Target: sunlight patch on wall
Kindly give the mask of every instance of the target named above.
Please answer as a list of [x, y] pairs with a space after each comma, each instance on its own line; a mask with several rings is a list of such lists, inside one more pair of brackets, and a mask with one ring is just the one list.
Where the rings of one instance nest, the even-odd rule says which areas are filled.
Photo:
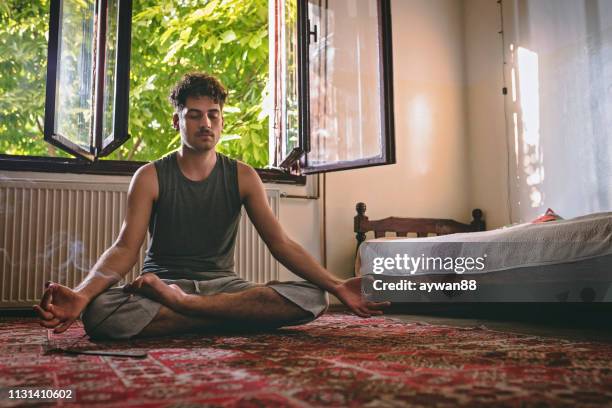
[[521, 137], [523, 158], [522, 164], [526, 178], [525, 181], [530, 191], [529, 195], [531, 208], [536, 208], [543, 205], [544, 194], [539, 187], [544, 182], [543, 153], [540, 144], [540, 110], [539, 63], [538, 54], [523, 47], [518, 47], [517, 51], [519, 86], [519, 96], [522, 118], [522, 133]]
[[411, 167], [419, 174], [426, 174], [430, 170], [431, 164], [430, 159], [433, 155], [432, 143], [433, 125], [431, 104], [425, 95], [416, 95], [409, 105], [407, 118], [410, 130], [410, 135], [409, 142], [410, 146], [409, 151]]

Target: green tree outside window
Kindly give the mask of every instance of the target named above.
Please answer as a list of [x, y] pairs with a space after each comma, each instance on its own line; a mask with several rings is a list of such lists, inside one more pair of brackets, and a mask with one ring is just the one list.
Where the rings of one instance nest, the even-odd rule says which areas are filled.
[[[268, 163], [268, 60], [268, 0], [139, 0], [134, 2], [132, 30], [129, 131], [131, 138], [108, 158], [118, 160], [151, 161], [175, 149], [180, 145], [179, 135], [171, 127], [172, 108], [166, 99], [169, 89], [186, 71], [204, 71], [218, 76], [230, 92], [225, 108], [225, 129], [218, 150], [230, 156], [244, 161], [256, 167], [265, 167]], [[39, 156], [69, 156], [43, 141], [42, 132], [43, 125], [49, 8], [49, 0], [26, 1], [11, 0], [0, 3], [0, 153]]]

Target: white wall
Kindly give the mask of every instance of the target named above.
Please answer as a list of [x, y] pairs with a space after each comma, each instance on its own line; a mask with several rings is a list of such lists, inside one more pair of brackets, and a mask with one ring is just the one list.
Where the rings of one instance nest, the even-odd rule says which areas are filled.
[[396, 0], [391, 2], [393, 38], [395, 131], [397, 164], [327, 174], [327, 237], [328, 269], [340, 277], [352, 277], [355, 246], [353, 223], [355, 203], [362, 201], [368, 205], [367, 215], [372, 219], [391, 215], [406, 216], [454, 218], [458, 220], [470, 221], [469, 180], [469, 161], [466, 131], [466, 124], [463, 22], [463, 2], [455, 0]]
[[470, 191], [469, 197], [470, 207], [478, 207], [484, 210], [488, 230], [510, 223], [508, 208], [508, 179], [506, 135], [504, 111], [503, 82], [503, 67], [500, 11], [496, 0], [464, 0], [466, 85], [467, 113], [466, 130], [469, 137], [469, 168]]

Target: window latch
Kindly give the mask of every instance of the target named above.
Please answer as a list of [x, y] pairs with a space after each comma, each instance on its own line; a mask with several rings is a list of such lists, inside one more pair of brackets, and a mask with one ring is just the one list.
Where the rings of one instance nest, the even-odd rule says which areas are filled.
[[299, 147], [295, 147], [291, 152], [278, 166], [283, 169], [286, 173], [293, 174], [299, 174], [300, 170], [301, 164], [302, 159], [305, 153], [303, 149]]
[[[311, 36], [312, 37], [314, 38], [312, 42], [312, 43], [316, 43], [318, 40], [318, 27], [315, 23], [315, 25], [313, 25], [313, 30], [311, 31], [309, 31], [309, 41]], [[310, 20], [308, 20], [308, 24], [310, 28]]]

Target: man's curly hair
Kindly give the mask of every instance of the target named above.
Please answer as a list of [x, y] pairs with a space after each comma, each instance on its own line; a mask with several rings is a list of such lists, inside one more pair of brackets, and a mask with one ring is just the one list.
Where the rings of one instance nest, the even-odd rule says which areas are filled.
[[217, 103], [223, 108], [228, 92], [218, 79], [211, 75], [205, 73], [194, 72], [183, 75], [183, 77], [172, 89], [169, 96], [170, 101], [177, 112], [184, 108], [187, 98], [191, 96], [193, 97], [206, 96], [210, 98]]

